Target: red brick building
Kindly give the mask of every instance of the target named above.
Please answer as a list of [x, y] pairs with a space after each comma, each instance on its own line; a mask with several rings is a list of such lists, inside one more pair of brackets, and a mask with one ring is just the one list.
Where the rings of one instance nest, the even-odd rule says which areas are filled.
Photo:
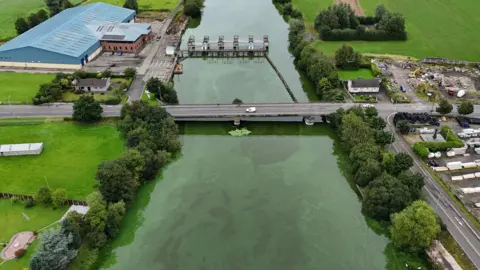
[[110, 52], [137, 53], [141, 51], [144, 46], [146, 42], [152, 38], [152, 33], [150, 24], [130, 23], [118, 23], [114, 24], [102, 25], [98, 27], [97, 32], [100, 32], [102, 35], [100, 39], [101, 46], [103, 51]]

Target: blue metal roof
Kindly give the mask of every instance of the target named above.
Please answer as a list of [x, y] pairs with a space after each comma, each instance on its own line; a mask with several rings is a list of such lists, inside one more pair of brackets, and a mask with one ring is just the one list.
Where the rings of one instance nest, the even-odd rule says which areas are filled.
[[72, 8], [65, 10], [46, 21], [4, 44], [0, 48], [0, 52], [26, 47], [32, 47], [70, 56], [77, 57], [81, 55], [99, 41], [99, 37], [95, 32], [99, 25], [111, 23], [120, 23], [135, 15], [135, 11], [99, 2], [93, 4], [85, 5]]

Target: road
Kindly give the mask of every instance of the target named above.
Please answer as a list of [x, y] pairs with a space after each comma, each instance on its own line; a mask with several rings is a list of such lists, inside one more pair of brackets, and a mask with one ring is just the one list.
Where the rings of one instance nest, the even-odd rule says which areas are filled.
[[397, 135], [393, 127], [392, 120], [394, 113], [391, 113], [387, 118], [388, 125], [391, 131], [393, 131], [395, 135], [395, 141], [392, 146], [396, 152], [408, 152], [414, 159], [414, 166], [410, 169], [414, 172], [418, 172], [424, 175], [425, 179], [425, 185], [423, 189], [424, 198], [434, 209], [435, 211], [446, 225], [448, 230], [477, 268], [480, 269], [480, 237], [478, 232], [465, 214], [464, 215], [447, 194], [430, 174], [422, 165], [421, 162], [413, 152], [411, 148], [402, 136]]
[[[163, 106], [173, 117], [216, 117], [253, 116], [303, 116], [326, 115], [335, 111], [339, 108], [349, 108], [354, 104], [336, 103], [274, 103], [272, 104], [244, 104], [240, 106], [234, 105], [219, 105], [215, 104], [207, 105], [183, 105]], [[26, 105], [4, 105], [0, 106], [0, 117], [6, 118], [17, 117], [33, 117], [37, 116], [60, 117], [71, 116], [73, 104], [60, 104], [58, 105], [44, 105], [40, 106]], [[395, 106], [397, 111], [414, 111], [418, 112], [427, 111], [431, 108], [425, 105], [404, 104]], [[121, 107], [119, 104], [112, 106], [103, 106], [104, 110], [103, 116], [119, 116]], [[395, 109], [391, 104], [379, 104], [376, 106], [380, 115], [386, 116], [393, 112]], [[247, 113], [245, 109], [252, 106], [257, 108], [255, 113]]]

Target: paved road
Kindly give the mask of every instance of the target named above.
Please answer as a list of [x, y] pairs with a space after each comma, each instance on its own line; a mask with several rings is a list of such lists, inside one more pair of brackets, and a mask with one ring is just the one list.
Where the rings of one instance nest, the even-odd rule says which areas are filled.
[[[219, 117], [248, 116], [252, 115], [259, 116], [304, 116], [325, 115], [334, 112], [340, 107], [349, 108], [354, 104], [336, 103], [279, 103], [277, 104], [245, 104], [240, 106], [234, 105], [184, 105], [164, 106], [170, 114], [175, 117]], [[63, 104], [61, 105], [42, 106], [24, 105], [4, 105], [0, 106], [0, 117], [23, 117], [46, 116], [71, 116], [72, 112], [72, 104]], [[428, 105], [414, 104], [406, 104], [394, 106], [390, 104], [378, 104], [376, 106], [380, 115], [386, 116], [395, 111], [411, 111], [418, 112], [427, 111], [432, 108]], [[104, 110], [104, 116], [115, 116], [120, 114], [121, 105], [103, 106]], [[247, 113], [245, 109], [252, 106], [256, 107], [256, 113]]]
[[411, 148], [406, 141], [402, 137], [397, 135], [393, 128], [392, 120], [394, 113], [393, 113], [387, 117], [387, 121], [391, 130], [395, 133], [396, 139], [392, 146], [396, 152], [408, 152], [414, 159], [414, 165], [411, 170], [414, 172], [419, 172], [425, 176], [425, 185], [423, 189], [424, 198], [435, 210], [435, 211], [441, 218], [454, 238], [462, 248], [465, 253], [469, 257], [476, 267], [480, 269], [480, 237], [477, 231], [467, 217], [463, 214], [437, 182], [432, 178], [430, 174], [422, 165], [420, 161], [413, 152]]

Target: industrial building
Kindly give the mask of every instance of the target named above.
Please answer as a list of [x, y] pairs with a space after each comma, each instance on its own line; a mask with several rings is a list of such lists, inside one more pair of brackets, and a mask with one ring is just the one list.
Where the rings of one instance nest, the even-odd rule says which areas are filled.
[[114, 52], [137, 52], [151, 36], [151, 26], [147, 24], [138, 24], [134, 23], [136, 11], [99, 2], [67, 9], [19, 36], [0, 46], [0, 66], [26, 68], [49, 68], [78, 69], [94, 58], [103, 50]]

